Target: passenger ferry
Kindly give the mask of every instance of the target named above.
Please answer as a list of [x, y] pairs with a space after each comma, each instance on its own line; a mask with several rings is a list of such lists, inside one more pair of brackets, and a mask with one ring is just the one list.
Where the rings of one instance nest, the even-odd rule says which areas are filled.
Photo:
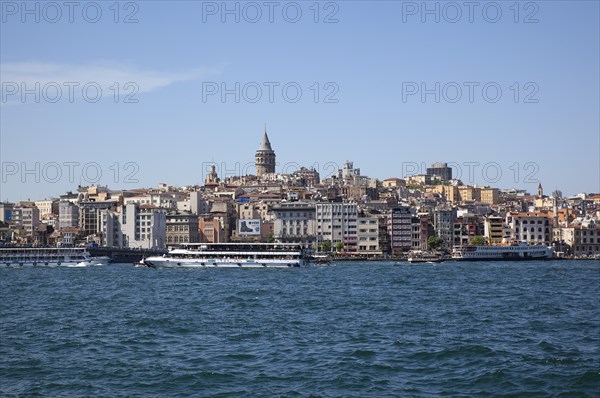
[[190, 243], [171, 250], [163, 256], [152, 256], [145, 259], [145, 264], [152, 267], [171, 267], [175, 268], [186, 267], [196, 268], [200, 267], [231, 268], [280, 268], [299, 267], [306, 264], [306, 257], [301, 246], [294, 244], [268, 243], [200, 243], [194, 244]]
[[91, 257], [85, 247], [0, 247], [0, 266], [5, 267], [57, 266], [74, 267], [98, 266], [108, 264], [109, 257]]
[[472, 245], [454, 248], [452, 255], [452, 260], [465, 261], [486, 261], [490, 260], [497, 261], [504, 261], [543, 260], [553, 258], [554, 250], [550, 247], [541, 245], [531, 246], [524, 242], [510, 245], [494, 245], [486, 246]]

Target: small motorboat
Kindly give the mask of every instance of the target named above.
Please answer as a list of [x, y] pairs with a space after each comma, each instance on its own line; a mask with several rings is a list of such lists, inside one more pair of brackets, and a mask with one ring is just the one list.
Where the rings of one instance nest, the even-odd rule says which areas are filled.
[[133, 263], [134, 267], [147, 267], [149, 266], [145, 263], [145, 259], [143, 257], [141, 260]]
[[443, 255], [432, 253], [425, 253], [421, 254], [417, 254], [413, 255], [408, 258], [408, 262], [412, 264], [417, 263], [440, 263], [444, 261], [445, 259]]
[[312, 261], [315, 265], [327, 265], [331, 263], [331, 258], [327, 255], [314, 255]]

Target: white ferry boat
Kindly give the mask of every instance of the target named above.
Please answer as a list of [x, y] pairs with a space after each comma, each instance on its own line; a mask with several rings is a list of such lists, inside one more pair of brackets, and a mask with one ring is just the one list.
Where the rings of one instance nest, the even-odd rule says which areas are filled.
[[553, 258], [554, 250], [550, 247], [541, 245], [531, 246], [524, 242], [510, 245], [492, 245], [486, 246], [472, 245], [454, 248], [452, 255], [452, 260], [465, 261], [504, 261], [543, 260]]
[[91, 257], [86, 248], [80, 247], [0, 247], [0, 266], [7, 267], [55, 266], [75, 267], [98, 266], [108, 264], [109, 257]]
[[167, 255], [147, 257], [144, 261], [150, 267], [169, 267], [176, 268], [185, 267], [200, 268], [204, 267], [225, 268], [280, 268], [297, 267], [305, 265], [306, 259], [304, 252], [301, 246], [293, 244], [267, 243], [199, 243], [195, 244], [185, 244], [169, 251]]

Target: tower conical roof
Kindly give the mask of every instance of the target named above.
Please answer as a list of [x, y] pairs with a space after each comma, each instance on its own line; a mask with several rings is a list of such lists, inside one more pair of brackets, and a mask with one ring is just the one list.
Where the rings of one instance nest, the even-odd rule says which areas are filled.
[[259, 150], [264, 151], [272, 151], [271, 145], [265, 127], [265, 129], [260, 147], [259, 146]]

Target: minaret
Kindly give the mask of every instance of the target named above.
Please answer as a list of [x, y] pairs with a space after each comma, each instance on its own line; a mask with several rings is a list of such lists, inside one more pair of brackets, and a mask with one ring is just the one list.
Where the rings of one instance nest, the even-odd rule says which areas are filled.
[[276, 157], [275, 153], [272, 148], [269, 140], [265, 125], [265, 128], [261, 144], [255, 155], [255, 160], [256, 172], [257, 176], [261, 176], [268, 173], [275, 173]]
[[541, 199], [543, 198], [543, 190], [541, 182], [539, 182], [538, 189], [538, 198]]

